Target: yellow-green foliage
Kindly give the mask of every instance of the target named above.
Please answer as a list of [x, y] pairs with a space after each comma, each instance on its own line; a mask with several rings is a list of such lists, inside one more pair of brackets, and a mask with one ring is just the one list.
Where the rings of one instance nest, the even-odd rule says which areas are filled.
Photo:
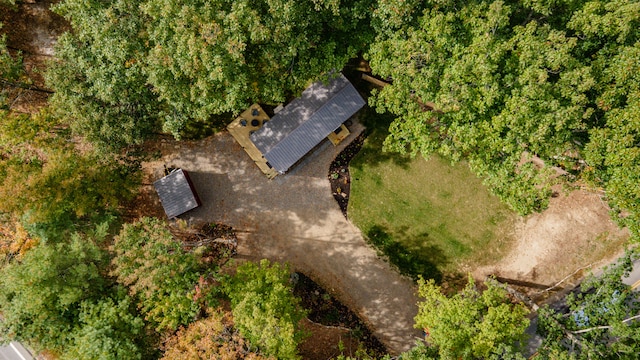
[[505, 289], [493, 281], [486, 282], [487, 289], [481, 292], [476, 287], [471, 276], [467, 285], [461, 292], [449, 297], [443, 294], [441, 288], [435, 284], [433, 280], [426, 281], [422, 279], [419, 282], [419, 295], [424, 299], [418, 303], [419, 312], [415, 319], [417, 328], [425, 329], [428, 334], [428, 342], [437, 348], [442, 359], [482, 359], [508, 352], [512, 352], [515, 345], [525, 339], [525, 331], [530, 321], [526, 317], [528, 310], [524, 305], [512, 303]]

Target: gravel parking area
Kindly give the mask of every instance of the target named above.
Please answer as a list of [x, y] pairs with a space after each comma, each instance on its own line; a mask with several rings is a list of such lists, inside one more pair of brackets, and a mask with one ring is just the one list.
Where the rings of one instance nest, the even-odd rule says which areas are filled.
[[[305, 274], [321, 285], [354, 311], [369, 325], [372, 331], [388, 348], [391, 353], [399, 353], [412, 347], [421, 332], [413, 328], [413, 318], [417, 312], [415, 288], [410, 280], [402, 277], [384, 261], [378, 258], [375, 251], [366, 244], [359, 229], [346, 220], [332, 196], [327, 175], [330, 162], [364, 128], [356, 121], [350, 128], [352, 135], [336, 148], [328, 140], [322, 143], [287, 174], [269, 181], [228, 133], [223, 132], [200, 141], [188, 142], [175, 142], [167, 139], [161, 143], [161, 159], [143, 165], [149, 177], [155, 179], [162, 176], [163, 165], [182, 168], [188, 171], [204, 205], [181, 216], [192, 225], [208, 222], [221, 222], [232, 226], [238, 233], [238, 258], [250, 260], [269, 259], [273, 261], [288, 262], [294, 270]], [[161, 207], [155, 196], [156, 206]]]

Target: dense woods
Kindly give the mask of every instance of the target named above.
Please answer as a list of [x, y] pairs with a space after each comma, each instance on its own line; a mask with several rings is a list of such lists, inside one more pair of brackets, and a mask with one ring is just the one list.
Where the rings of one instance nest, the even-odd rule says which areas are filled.
[[[162, 132], [181, 138], [190, 126], [220, 127], [253, 102], [274, 106], [357, 57], [368, 60], [373, 74], [390, 84], [371, 93], [370, 107], [395, 116], [384, 149], [427, 157], [436, 154], [455, 162], [463, 159], [496, 195], [523, 215], [546, 208], [553, 184], [601, 190], [613, 210], [612, 218], [630, 229], [636, 243], [640, 234], [640, 2], [629, 0], [501, 0], [260, 0], [256, 1], [64, 0], [53, 7], [74, 29], [58, 39], [55, 56], [44, 75], [53, 93], [46, 108], [35, 114], [11, 113], [11, 90], [29, 85], [19, 53], [8, 51], [4, 37], [0, 38], [0, 319], [0, 338], [14, 338], [68, 359], [298, 358], [297, 345], [305, 337], [298, 324], [305, 315], [291, 291], [287, 268], [266, 262], [244, 264], [232, 276], [219, 271], [223, 259], [211, 260], [206, 247], [185, 248], [162, 220], [146, 218], [125, 225], [121, 212], [140, 184], [138, 144]], [[519, 357], [512, 345], [523, 337], [526, 310], [511, 303], [502, 287], [492, 285], [480, 295], [472, 283], [459, 294], [447, 298], [433, 282], [421, 282], [421, 310], [415, 325], [430, 330], [432, 347], [419, 346], [405, 355], [407, 359]], [[542, 358], [631, 358], [638, 352], [638, 321], [627, 320], [637, 314], [637, 303], [620, 280], [637, 254], [629, 253], [623, 264], [584, 284], [585, 290], [567, 300], [574, 317], [548, 309], [541, 312]], [[221, 309], [221, 302], [230, 303], [230, 313]]]

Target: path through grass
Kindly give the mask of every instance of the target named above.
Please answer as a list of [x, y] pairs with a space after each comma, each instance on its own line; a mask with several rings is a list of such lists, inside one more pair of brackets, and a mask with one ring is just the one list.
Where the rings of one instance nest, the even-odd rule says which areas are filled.
[[364, 235], [404, 273], [415, 277], [419, 275], [440, 280], [443, 275], [454, 275], [467, 271], [471, 265], [481, 265], [493, 262], [504, 255], [513, 241], [511, 233], [516, 214], [489, 192], [463, 162], [453, 166], [435, 155], [429, 160], [419, 157], [414, 159], [380, 151], [385, 136], [385, 124], [375, 124], [360, 153], [351, 162], [350, 171], [352, 180], [348, 214], [350, 219], [361, 229]]

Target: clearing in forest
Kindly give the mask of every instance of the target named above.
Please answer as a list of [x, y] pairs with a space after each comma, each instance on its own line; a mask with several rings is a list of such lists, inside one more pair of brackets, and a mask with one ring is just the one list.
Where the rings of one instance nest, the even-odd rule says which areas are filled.
[[376, 130], [366, 139], [362, 151], [351, 161], [351, 193], [348, 213], [350, 220], [360, 228], [365, 236], [380, 249], [404, 272], [413, 276], [421, 275], [438, 279], [445, 275], [450, 275], [469, 269], [469, 264], [477, 265], [495, 262], [507, 253], [514, 241], [512, 228], [517, 215], [486, 189], [464, 163], [453, 165], [437, 156], [427, 160], [419, 156], [413, 159], [382, 152], [381, 143], [386, 133]]
[[451, 279], [470, 271], [480, 281], [490, 274], [547, 286], [575, 272], [572, 281], [576, 282], [587, 272], [612, 261], [622, 250], [628, 238], [628, 231], [617, 226], [610, 217], [610, 210], [601, 194], [584, 190], [564, 191], [558, 186], [548, 208], [542, 212], [520, 217], [490, 193], [464, 162], [453, 165], [437, 156], [427, 160], [418, 155], [415, 159], [381, 151], [382, 143], [387, 134], [384, 115], [368, 113], [365, 120], [372, 130], [361, 151], [350, 163], [351, 178], [348, 214], [350, 220], [361, 229], [364, 236], [407, 275]]

